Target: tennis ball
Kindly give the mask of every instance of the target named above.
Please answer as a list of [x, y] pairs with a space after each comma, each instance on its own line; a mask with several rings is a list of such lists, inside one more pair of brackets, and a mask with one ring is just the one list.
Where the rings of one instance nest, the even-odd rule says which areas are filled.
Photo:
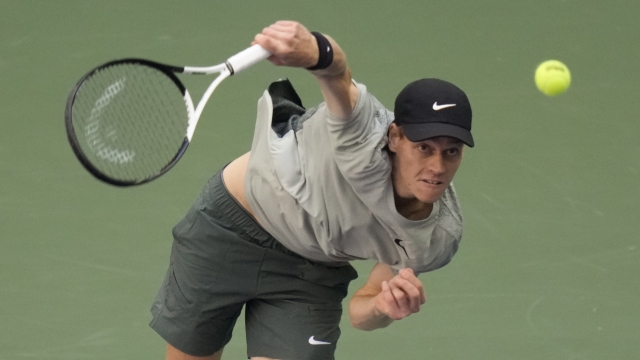
[[564, 93], [569, 87], [571, 80], [571, 76], [569, 70], [566, 65], [559, 61], [555, 60], [549, 60], [541, 63], [537, 68], [535, 72], [535, 82], [539, 90], [546, 95], [551, 96], [555, 96]]

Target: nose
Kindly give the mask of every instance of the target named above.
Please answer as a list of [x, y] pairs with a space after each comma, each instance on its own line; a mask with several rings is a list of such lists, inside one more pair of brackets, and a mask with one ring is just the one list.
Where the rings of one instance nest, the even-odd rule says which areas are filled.
[[437, 152], [438, 153], [435, 153], [427, 159], [427, 169], [432, 173], [436, 175], [444, 174], [445, 170], [445, 166], [443, 157], [441, 153]]

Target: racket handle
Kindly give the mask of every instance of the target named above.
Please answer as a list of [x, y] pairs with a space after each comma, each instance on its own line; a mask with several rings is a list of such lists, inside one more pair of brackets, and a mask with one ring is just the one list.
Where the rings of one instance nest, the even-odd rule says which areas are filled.
[[266, 50], [259, 45], [256, 44], [246, 49], [231, 57], [227, 60], [227, 64], [230, 68], [232, 74], [238, 73], [244, 70], [269, 57], [271, 54]]

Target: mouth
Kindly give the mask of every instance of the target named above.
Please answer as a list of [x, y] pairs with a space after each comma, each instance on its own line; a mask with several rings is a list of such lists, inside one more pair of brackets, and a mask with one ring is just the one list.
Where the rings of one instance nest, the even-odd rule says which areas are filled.
[[433, 180], [427, 179], [423, 179], [422, 181], [426, 183], [431, 185], [438, 186], [444, 184], [440, 181]]

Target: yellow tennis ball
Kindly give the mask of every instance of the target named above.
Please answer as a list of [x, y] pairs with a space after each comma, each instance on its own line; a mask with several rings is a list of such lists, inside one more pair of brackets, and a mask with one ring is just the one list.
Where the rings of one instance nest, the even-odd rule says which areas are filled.
[[555, 96], [564, 93], [568, 88], [571, 82], [571, 76], [569, 70], [566, 65], [559, 61], [555, 60], [549, 60], [540, 64], [535, 71], [535, 82], [539, 90], [546, 95], [551, 96]]

